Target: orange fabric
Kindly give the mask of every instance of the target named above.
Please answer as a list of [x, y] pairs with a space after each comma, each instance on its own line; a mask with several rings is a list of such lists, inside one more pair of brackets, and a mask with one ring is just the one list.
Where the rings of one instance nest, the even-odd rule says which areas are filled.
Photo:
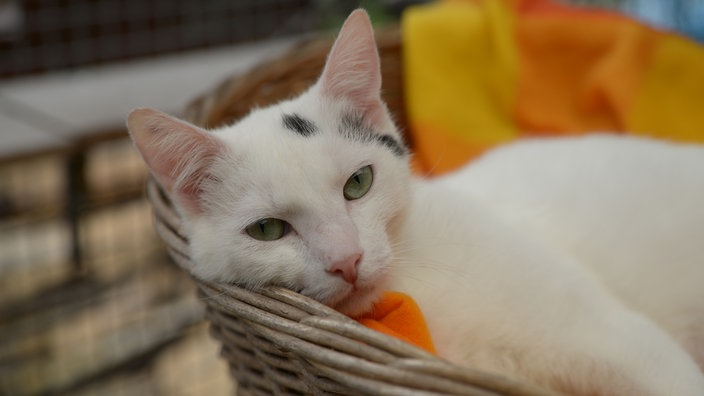
[[436, 352], [422, 313], [420, 309], [412, 298], [402, 293], [396, 292], [386, 292], [380, 301], [375, 304], [372, 312], [355, 319], [360, 323], [369, 328], [405, 341], [410, 343], [432, 353]]
[[698, 44], [682, 37], [672, 34], [660, 36], [648, 68], [644, 73], [640, 87], [631, 104], [631, 111], [626, 117], [628, 128], [636, 134], [660, 138], [699, 143], [704, 142], [704, 79], [704, 49]]
[[555, 133], [601, 130], [622, 131], [627, 128], [626, 118], [631, 109], [633, 98], [643, 80], [644, 68], [650, 60], [657, 40], [657, 32], [620, 16], [589, 13], [581, 14], [527, 12], [516, 24], [516, 41], [520, 62], [515, 115], [516, 122], [525, 130], [551, 131]]
[[410, 133], [416, 146], [413, 168], [418, 175], [438, 175], [455, 169], [493, 147], [514, 139], [551, 135], [573, 135], [596, 131], [633, 134], [691, 142], [704, 142], [704, 72], [704, 47], [673, 32], [657, 30], [615, 12], [564, 5], [552, 0], [447, 0], [410, 8], [403, 16], [405, 91]]
[[562, 5], [550, 0], [520, 0], [516, 8], [515, 44], [519, 55], [519, 72], [515, 108], [515, 112], [509, 115], [526, 136], [532, 136], [531, 131], [554, 134], [572, 134], [598, 130], [632, 134], [690, 142], [704, 142], [704, 133], [701, 126], [704, 121], [704, 112], [700, 111], [704, 102], [704, 47], [673, 32], [657, 30], [624, 15], [613, 12]]
[[415, 135], [415, 141], [414, 156], [412, 157], [411, 166], [414, 173], [421, 175], [430, 175], [442, 173], [448, 170], [454, 169], [459, 167], [466, 163], [468, 157], [472, 158], [480, 155], [486, 150], [494, 146], [497, 142], [488, 142], [483, 144], [478, 142], [469, 142], [465, 139], [445, 132], [438, 126], [431, 124], [433, 123], [425, 124], [419, 122], [414, 125], [418, 130], [422, 130], [427, 133]]

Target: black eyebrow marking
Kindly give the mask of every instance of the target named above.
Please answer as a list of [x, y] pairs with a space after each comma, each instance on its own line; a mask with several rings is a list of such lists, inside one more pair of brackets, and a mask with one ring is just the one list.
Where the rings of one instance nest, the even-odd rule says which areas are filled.
[[367, 125], [362, 117], [357, 114], [344, 114], [340, 122], [338, 132], [344, 137], [348, 139], [365, 143], [377, 143], [389, 149], [395, 156], [402, 157], [408, 154], [408, 150], [403, 142], [388, 134], [380, 134]]
[[316, 133], [318, 129], [313, 122], [302, 117], [298, 114], [295, 113], [291, 114], [285, 114], [282, 116], [282, 120], [284, 127], [305, 137], [308, 137]]
[[406, 147], [391, 135], [376, 135], [376, 140], [384, 146], [388, 148], [397, 156], [402, 157], [406, 155], [407, 151]]

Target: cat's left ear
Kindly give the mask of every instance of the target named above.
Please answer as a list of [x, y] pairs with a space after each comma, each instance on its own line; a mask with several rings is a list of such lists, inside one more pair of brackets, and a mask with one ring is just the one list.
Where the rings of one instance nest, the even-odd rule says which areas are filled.
[[367, 13], [360, 8], [351, 13], [343, 25], [331, 50], [318, 84], [322, 95], [338, 99], [344, 99], [372, 123], [379, 122], [384, 113], [384, 106], [380, 97], [381, 83], [380, 62], [371, 22]]
[[221, 141], [202, 129], [153, 109], [141, 108], [132, 111], [128, 117], [128, 131], [149, 169], [160, 184], [173, 194], [180, 206], [192, 214], [198, 214], [203, 211], [202, 190], [202, 182], [212, 177], [211, 167], [219, 157], [223, 157], [227, 150]]

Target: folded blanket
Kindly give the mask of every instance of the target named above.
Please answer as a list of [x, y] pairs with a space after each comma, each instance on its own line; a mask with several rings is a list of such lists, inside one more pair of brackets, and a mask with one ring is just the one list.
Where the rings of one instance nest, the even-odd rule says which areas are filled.
[[415, 168], [425, 174], [437, 174], [456, 168], [491, 147], [520, 137], [578, 134], [596, 130], [619, 132], [688, 141], [704, 142], [704, 49], [695, 43], [674, 33], [656, 30], [617, 13], [562, 5], [549, 0], [466, 0], [438, 2], [409, 9], [403, 18], [405, 92], [411, 135], [416, 144]]

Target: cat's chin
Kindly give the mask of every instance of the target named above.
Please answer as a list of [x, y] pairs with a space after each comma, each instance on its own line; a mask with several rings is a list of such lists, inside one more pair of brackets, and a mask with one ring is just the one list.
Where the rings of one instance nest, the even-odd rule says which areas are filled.
[[337, 302], [331, 305], [331, 307], [344, 314], [351, 317], [357, 317], [370, 312], [373, 308], [374, 303], [380, 299], [383, 293], [383, 289], [378, 285], [369, 285], [371, 286], [366, 286], [351, 288], [349, 293], [345, 295]]

